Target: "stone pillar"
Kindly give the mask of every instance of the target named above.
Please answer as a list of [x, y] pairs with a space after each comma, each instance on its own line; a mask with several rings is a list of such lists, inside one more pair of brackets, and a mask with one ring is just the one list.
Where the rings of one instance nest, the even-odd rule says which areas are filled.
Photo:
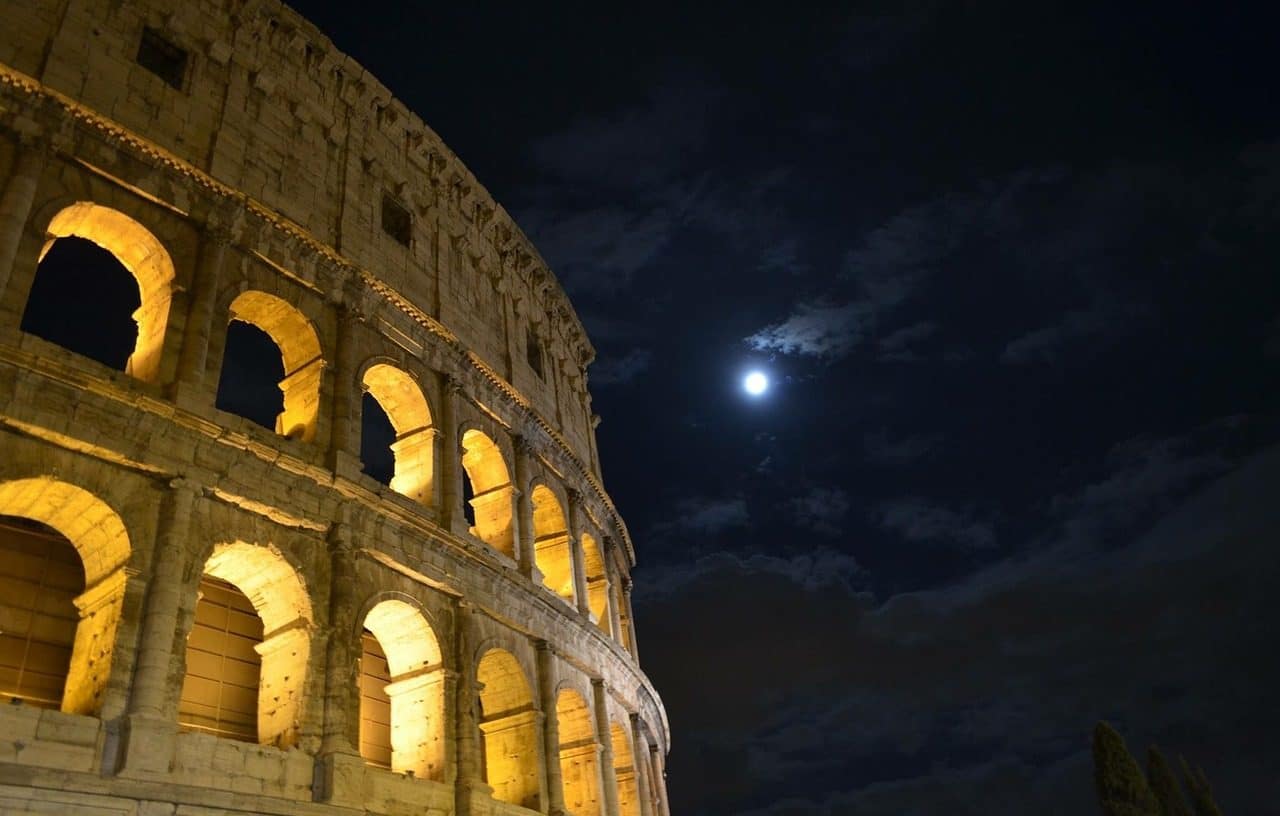
[[655, 816], [670, 816], [666, 790], [665, 771], [665, 764], [660, 745], [655, 745], [650, 747], [652, 764], [654, 772], [651, 780], [654, 792], [657, 809]]
[[516, 435], [512, 438], [514, 453], [514, 509], [515, 527], [514, 534], [516, 558], [520, 572], [531, 579], [535, 586], [541, 584], [542, 576], [536, 565], [536, 558], [532, 503], [529, 486], [530, 476], [530, 444], [524, 436]]
[[353, 729], [351, 719], [357, 680], [355, 669], [357, 658], [354, 634], [356, 630], [355, 565], [355, 548], [347, 524], [337, 523], [331, 529], [328, 540], [331, 566], [326, 652], [324, 722], [321, 744], [321, 753], [357, 753], [352, 740]]
[[643, 740], [640, 727], [640, 716], [636, 713], [631, 713], [629, 725], [632, 739], [633, 768], [637, 782], [637, 787], [640, 810], [640, 816], [654, 816], [649, 777], [649, 769], [647, 743]]
[[138, 653], [129, 703], [128, 740], [124, 758], [124, 771], [166, 772], [172, 758], [177, 719], [178, 699], [182, 682], [174, 655], [183, 645], [179, 638], [181, 605], [185, 583], [183, 577], [187, 561], [186, 544], [189, 535], [191, 514], [197, 485], [184, 479], [174, 479], [163, 499], [147, 588]]
[[604, 550], [603, 557], [608, 584], [608, 591], [610, 624], [610, 631], [614, 640], [625, 647], [624, 632], [621, 625], [620, 610], [619, 574], [615, 563], [616, 545], [612, 537], [606, 536], [604, 540]]
[[461, 461], [462, 451], [458, 432], [457, 403], [461, 394], [461, 383], [450, 375], [443, 375], [440, 404], [440, 436], [441, 444], [438, 460], [440, 467], [440, 499], [438, 503], [441, 526], [458, 535], [465, 535], [467, 531], [466, 517], [462, 506], [463, 494], [461, 481], [463, 477]]
[[205, 227], [200, 240], [200, 250], [192, 283], [192, 290], [182, 341], [178, 367], [173, 390], [176, 397], [187, 389], [199, 392], [205, 389], [205, 379], [214, 311], [222, 271], [232, 236], [229, 226], [212, 219]]
[[0, 301], [6, 293], [22, 236], [33, 206], [40, 177], [48, 161], [49, 146], [43, 139], [35, 138], [20, 139], [12, 170], [0, 198]]
[[562, 816], [565, 812], [563, 785], [560, 764], [560, 739], [558, 727], [556, 691], [557, 676], [554, 663], [554, 651], [546, 640], [536, 640], [538, 681], [540, 702], [544, 716], [543, 727], [546, 785], [549, 816]]
[[622, 582], [622, 594], [627, 624], [625, 628], [627, 639], [626, 646], [635, 660], [639, 661], [636, 630], [636, 625], [632, 602], [633, 582], [629, 577], [625, 577]]
[[603, 679], [593, 678], [592, 683], [594, 714], [597, 732], [597, 740], [601, 746], [600, 763], [605, 810], [603, 816], [619, 816], [619, 802], [617, 785], [605, 687]]
[[334, 471], [349, 478], [356, 478], [362, 470], [360, 459], [360, 433], [362, 388], [356, 381], [356, 355], [355, 338], [357, 326], [364, 316], [361, 307], [358, 277], [353, 277], [343, 286], [341, 301], [336, 304], [337, 322], [334, 375], [332, 381], [333, 390], [330, 415], [330, 461]]
[[572, 564], [574, 588], [576, 604], [579, 613], [589, 617], [590, 610], [586, 578], [585, 557], [581, 539], [583, 524], [583, 498], [581, 493], [573, 488], [567, 491], [569, 505], [568, 512], [569, 542]]
[[459, 677], [454, 705], [455, 713], [457, 770], [455, 784], [455, 815], [468, 816], [473, 813], [472, 801], [475, 796], [489, 796], [493, 790], [483, 781], [483, 770], [479, 741], [480, 737], [477, 714], [478, 694], [476, 672], [472, 651], [475, 646], [471, 603], [460, 600], [456, 608], [456, 646], [455, 661], [458, 667]]

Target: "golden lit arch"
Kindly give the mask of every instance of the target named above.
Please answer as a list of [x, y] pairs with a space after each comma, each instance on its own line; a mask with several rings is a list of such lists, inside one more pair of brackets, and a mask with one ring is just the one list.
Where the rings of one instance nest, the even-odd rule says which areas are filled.
[[276, 432], [287, 437], [313, 441], [316, 433], [323, 362], [319, 337], [311, 322], [297, 309], [281, 298], [264, 292], [250, 290], [238, 295], [230, 306], [230, 318], [254, 325], [270, 337], [280, 350], [285, 374], [279, 385], [283, 398], [283, 410], [276, 420]]
[[535, 563], [545, 586], [571, 606], [575, 603], [573, 559], [564, 511], [558, 497], [545, 485], [538, 485], [533, 490], [531, 496], [533, 523]]
[[639, 794], [630, 736], [628, 729], [615, 721], [611, 723], [610, 733], [615, 775], [617, 785], [619, 812], [620, 816], [639, 816], [640, 812]]
[[88, 240], [109, 252], [133, 275], [139, 288], [140, 306], [132, 316], [138, 327], [137, 342], [125, 368], [127, 373], [143, 381], [153, 382], [158, 381], [175, 276], [172, 260], [161, 242], [141, 224], [119, 211], [90, 202], [77, 202], [58, 212], [46, 228], [48, 239], [41, 252], [41, 261], [56, 239], [74, 236]]
[[428, 506], [432, 500], [435, 431], [427, 401], [417, 382], [403, 370], [385, 363], [377, 363], [366, 369], [362, 379], [362, 386], [379, 404], [392, 424], [396, 437], [391, 447], [394, 456], [395, 472], [390, 484], [391, 489]]
[[609, 610], [609, 585], [605, 564], [599, 544], [591, 534], [584, 532], [581, 536], [585, 577], [587, 587], [588, 605], [591, 616], [606, 634], [611, 633]]
[[501, 649], [490, 649], [480, 660], [477, 671], [481, 714], [479, 726], [483, 737], [485, 776], [495, 799], [535, 810], [541, 807], [537, 713], [534, 708], [531, 690], [526, 675], [513, 655]]
[[127, 577], [124, 570], [132, 552], [129, 536], [122, 520], [105, 502], [82, 488], [48, 477], [40, 477], [0, 482], [0, 515], [19, 517], [39, 522], [55, 530], [68, 540], [78, 553], [84, 569], [85, 591], [73, 600], [79, 615], [61, 707], [62, 712], [93, 715], [99, 710], [108, 680], [122, 610]]
[[515, 558], [512, 507], [513, 490], [508, 469], [500, 449], [491, 438], [479, 430], [469, 429], [462, 436], [462, 464], [471, 485], [473, 496], [471, 503], [474, 510], [475, 522], [471, 532], [487, 544], [510, 557]]
[[590, 709], [581, 694], [573, 689], [565, 688], [557, 696], [556, 714], [559, 734], [559, 760], [566, 808], [576, 816], [601, 816], [602, 808], [599, 790], [601, 781], [595, 730]]
[[[363, 625], [376, 639], [385, 657], [390, 681], [381, 691], [389, 701], [389, 728], [390, 768], [398, 773], [410, 772], [418, 778], [442, 780], [445, 762], [444, 717], [444, 676], [441, 650], [434, 632], [420, 610], [415, 606], [402, 600], [388, 599], [378, 603], [367, 614]], [[362, 699], [362, 744], [367, 742], [364, 734], [366, 713]], [[362, 676], [367, 673], [362, 666]]]
[[[217, 545], [205, 565], [204, 575], [229, 583], [247, 598], [261, 623], [261, 642], [253, 647], [261, 659], [257, 707], [257, 742], [289, 748], [295, 743], [302, 710], [310, 657], [310, 635], [314, 622], [312, 607], [305, 585], [297, 572], [278, 551], [271, 547], [235, 542]], [[194, 680], [189, 659], [182, 697], [184, 701], [192, 698], [190, 687]], [[190, 725], [189, 711], [180, 711], [180, 722]], [[189, 638], [188, 656], [193, 652]]]

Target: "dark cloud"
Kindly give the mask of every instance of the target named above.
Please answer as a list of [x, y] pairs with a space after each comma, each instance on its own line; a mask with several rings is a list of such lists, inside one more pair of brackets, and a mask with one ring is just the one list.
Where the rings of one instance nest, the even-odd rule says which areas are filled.
[[866, 459], [871, 463], [900, 466], [913, 463], [926, 456], [940, 444], [942, 437], [938, 435], [910, 435], [899, 438], [892, 437], [886, 428], [863, 435], [863, 446]]
[[591, 385], [607, 386], [628, 383], [649, 367], [652, 361], [652, 351], [644, 348], [633, 348], [620, 357], [608, 357], [597, 359], [589, 369], [589, 374]]
[[745, 497], [739, 496], [709, 497], [701, 496], [691, 496], [676, 501], [669, 517], [657, 523], [650, 532], [650, 536], [659, 539], [689, 536], [714, 536], [731, 529], [745, 527], [750, 521]]
[[909, 497], [886, 502], [877, 511], [874, 516], [881, 528], [896, 533], [911, 542], [935, 542], [957, 545], [972, 549], [988, 549], [996, 546], [995, 530], [990, 523], [976, 519], [971, 512], [960, 512], [917, 497]]
[[789, 508], [797, 524], [801, 527], [826, 536], [839, 536], [843, 531], [843, 524], [850, 508], [850, 501], [846, 491], [835, 487], [813, 487], [804, 494], [791, 500], [789, 504]]
[[1134, 323], [1144, 317], [1146, 310], [1139, 307], [1126, 307], [1112, 303], [1100, 302], [1088, 309], [1069, 311], [1053, 324], [1029, 332], [1008, 343], [1000, 357], [1005, 363], [1057, 362], [1071, 346], [1088, 344], [1091, 353], [1096, 353], [1097, 343], [1088, 342], [1100, 336], [1115, 335], [1132, 331]]

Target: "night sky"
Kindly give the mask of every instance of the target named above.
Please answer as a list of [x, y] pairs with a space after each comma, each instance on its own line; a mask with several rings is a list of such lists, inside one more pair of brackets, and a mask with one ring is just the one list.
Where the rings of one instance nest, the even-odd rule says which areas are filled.
[[[291, 3], [433, 126], [528, 233], [569, 293], [600, 355], [590, 370], [604, 478], [636, 541], [636, 620], [642, 663], [666, 701], [674, 737], [668, 778], [674, 816], [1081, 814], [1096, 812], [1088, 748], [1093, 723], [1109, 719], [1139, 752], [1153, 741], [1204, 766], [1229, 816], [1275, 813], [1280, 796], [1280, 663], [1273, 591], [1280, 573], [1280, 111], [1273, 21], [1211, 4], [865, 3], [832, 10], [793, 4], [564, 9], [456, 3], [300, 2]], [[745, 396], [740, 379], [756, 366], [774, 382], [760, 399]]]

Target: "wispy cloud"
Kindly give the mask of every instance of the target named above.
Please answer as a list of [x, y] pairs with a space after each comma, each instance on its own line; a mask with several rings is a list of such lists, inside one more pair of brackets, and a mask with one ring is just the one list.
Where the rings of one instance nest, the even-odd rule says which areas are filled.
[[629, 383], [650, 366], [652, 359], [652, 351], [643, 348], [630, 350], [621, 357], [603, 357], [595, 361], [589, 369], [589, 378], [592, 385], [605, 386]]
[[880, 506], [875, 513], [875, 519], [881, 528], [897, 533], [907, 540], [917, 542], [936, 542], [959, 545], [967, 549], [980, 550], [996, 547], [995, 531], [991, 524], [977, 519], [972, 512], [962, 512], [916, 497], [909, 497], [890, 501]]
[[905, 465], [918, 461], [936, 448], [942, 439], [940, 435], [910, 435], [899, 438], [892, 438], [886, 428], [865, 434], [863, 438], [864, 452], [868, 461], [879, 464], [894, 465]]
[[831, 537], [839, 536], [842, 532], [843, 523], [850, 508], [849, 496], [844, 490], [834, 487], [813, 487], [804, 494], [790, 500], [788, 505], [794, 519], [801, 526], [817, 533]]

